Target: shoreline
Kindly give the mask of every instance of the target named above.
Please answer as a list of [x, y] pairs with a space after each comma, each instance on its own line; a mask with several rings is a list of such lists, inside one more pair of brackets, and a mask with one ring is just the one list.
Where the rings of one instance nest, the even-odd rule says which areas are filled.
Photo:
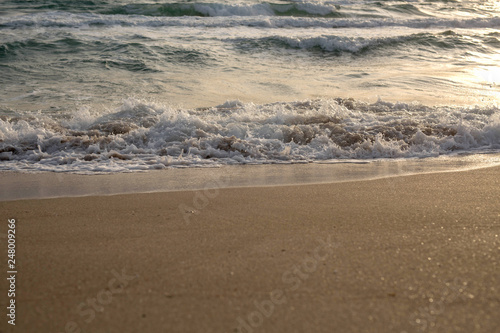
[[[174, 331], [191, 332], [284, 332], [303, 331], [326, 332], [338, 331], [361, 332], [372, 331], [409, 332], [494, 332], [499, 324], [500, 293], [498, 275], [498, 256], [500, 249], [500, 170], [499, 166], [462, 172], [452, 172], [329, 184], [243, 188], [49, 199], [0, 202], [4, 218], [16, 218], [16, 246], [19, 263], [16, 299], [18, 311], [15, 327], [6, 327], [5, 332], [27, 331], [144, 332]], [[6, 305], [6, 296], [0, 297], [0, 306]], [[6, 295], [6, 284], [2, 284], [1, 294]], [[6, 233], [6, 223], [0, 231]]]
[[359, 181], [431, 173], [464, 171], [500, 165], [500, 153], [483, 153], [451, 156], [441, 156], [432, 158], [361, 160], [339, 160], [323, 163], [274, 164], [262, 165], [235, 165], [212, 168], [172, 168], [161, 170], [142, 172], [84, 175], [68, 173], [42, 172], [38, 173], [25, 173], [6, 171], [0, 172], [2, 187], [0, 191], [0, 201], [69, 197], [99, 196], [138, 193], [152, 193], [197, 190], [201, 189], [307, 185]]

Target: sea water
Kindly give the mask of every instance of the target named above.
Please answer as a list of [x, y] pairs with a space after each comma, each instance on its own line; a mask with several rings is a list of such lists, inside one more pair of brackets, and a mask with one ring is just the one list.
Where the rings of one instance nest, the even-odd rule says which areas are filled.
[[377, 1], [345, 0], [323, 1], [170, 1], [96, 0], [78, 1], [60, 0], [22, 1], [4, 0], [0, 5], [0, 170], [35, 171], [59, 171], [89, 174], [171, 168], [251, 164], [314, 163], [424, 157], [500, 151], [500, 66], [500, 4], [496, 1]]

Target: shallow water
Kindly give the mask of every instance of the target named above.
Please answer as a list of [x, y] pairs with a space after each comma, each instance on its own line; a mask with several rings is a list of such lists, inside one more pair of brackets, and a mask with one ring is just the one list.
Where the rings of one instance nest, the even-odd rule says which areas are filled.
[[133, 193], [181, 191], [197, 191], [197, 196], [212, 198], [223, 188], [304, 185], [385, 179], [390, 184], [392, 177], [429, 173], [457, 171], [464, 171], [500, 165], [500, 154], [493, 154], [440, 156], [435, 158], [418, 159], [418, 158], [369, 161], [332, 161], [325, 163], [282, 165], [250, 165], [224, 166], [216, 168], [172, 168], [167, 171], [153, 171], [147, 172], [102, 174], [93, 176], [67, 173], [32, 173], [0, 172], [0, 201], [64, 197], [76, 197], [94, 195], [111, 195]]

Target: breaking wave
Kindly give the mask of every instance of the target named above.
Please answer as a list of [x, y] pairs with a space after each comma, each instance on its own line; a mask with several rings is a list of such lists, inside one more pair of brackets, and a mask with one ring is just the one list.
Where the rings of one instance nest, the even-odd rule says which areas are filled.
[[289, 103], [284, 102], [260, 105], [229, 101], [219, 106], [202, 109], [179, 109], [134, 99], [126, 100], [120, 108], [106, 114], [95, 114], [89, 109], [80, 110], [70, 117], [37, 113], [3, 112], [0, 122], [0, 170], [37, 171], [65, 171], [81, 173], [112, 172], [159, 169], [170, 167], [193, 167], [243, 164], [298, 163], [328, 161], [330, 160], [427, 157], [463, 152], [478, 152], [500, 149], [500, 113], [498, 108], [430, 107], [417, 104], [378, 102], [369, 104], [354, 100], [337, 98], [329, 100], [311, 100]]
[[400, 48], [406, 46], [424, 46], [429, 49], [435, 49], [439, 50], [454, 49], [469, 50], [477, 52], [488, 52], [484, 45], [496, 48], [500, 47], [500, 40], [495, 36], [490, 35], [482, 36], [464, 36], [449, 30], [439, 34], [427, 33], [420, 33], [400, 36], [390, 37], [367, 38], [363, 37], [350, 37], [330, 35], [326, 35], [314, 37], [295, 37], [275, 36], [256, 39], [247, 39], [241, 38], [232, 40], [240, 48], [250, 52], [256, 52], [271, 48], [286, 48], [312, 50], [319, 50], [327, 52], [340, 53], [346, 52], [351, 53], [363, 53], [371, 50], [393, 48]]

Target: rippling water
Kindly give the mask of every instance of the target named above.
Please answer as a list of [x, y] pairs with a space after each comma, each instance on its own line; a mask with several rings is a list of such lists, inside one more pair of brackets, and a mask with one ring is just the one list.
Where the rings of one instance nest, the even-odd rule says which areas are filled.
[[500, 118], [497, 106], [500, 95], [500, 52], [500, 5], [495, 1], [261, 1], [158, 1], [92, 0], [86, 1], [46, 0], [42, 1], [3, 1], [0, 12], [0, 169], [88, 172], [144, 170], [183, 165], [190, 166], [250, 163], [281, 163], [321, 161], [335, 159], [361, 159], [426, 156], [500, 149]]

